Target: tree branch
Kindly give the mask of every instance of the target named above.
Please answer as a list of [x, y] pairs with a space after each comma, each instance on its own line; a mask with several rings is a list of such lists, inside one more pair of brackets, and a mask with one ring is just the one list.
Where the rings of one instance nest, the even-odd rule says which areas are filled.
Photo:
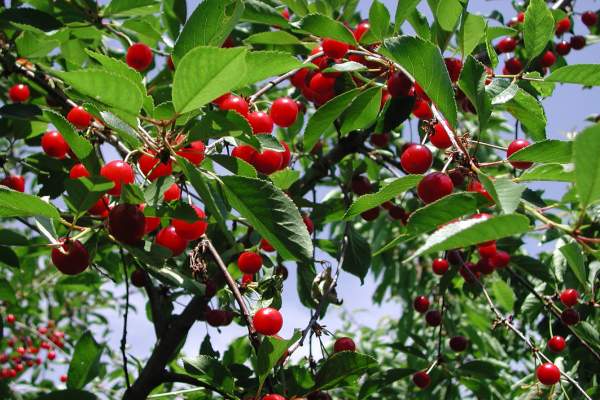
[[127, 265], [124, 253], [122, 247], [119, 247], [123, 268], [125, 287], [126, 291], [125, 296], [126, 303], [123, 318], [123, 324], [122, 337], [120, 343], [120, 348], [122, 356], [123, 364], [123, 369], [125, 377], [126, 385], [127, 389], [131, 388], [130, 378], [128, 370], [128, 360], [126, 352], [127, 338], [128, 313], [129, 311], [129, 281]]

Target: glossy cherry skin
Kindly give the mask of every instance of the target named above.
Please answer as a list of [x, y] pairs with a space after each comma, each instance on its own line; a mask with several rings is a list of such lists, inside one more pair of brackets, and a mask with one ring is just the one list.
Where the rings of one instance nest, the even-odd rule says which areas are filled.
[[360, 41], [363, 36], [370, 28], [370, 26], [369, 21], [365, 20], [358, 24], [353, 32], [354, 36], [357, 41]]
[[188, 245], [188, 241], [183, 238], [177, 234], [175, 229], [173, 226], [169, 226], [162, 229], [157, 233], [156, 238], [156, 243], [161, 246], [165, 247], [171, 251], [173, 256], [177, 256], [181, 254], [186, 249]]
[[586, 43], [586, 38], [583, 36], [579, 35], [575, 35], [571, 37], [570, 42], [571, 47], [576, 50], [580, 50], [585, 47]]
[[449, 341], [449, 345], [452, 350], [456, 352], [462, 352], [466, 350], [468, 346], [469, 342], [467, 338], [463, 336], [453, 336]]
[[575, 325], [580, 321], [580, 317], [578, 312], [575, 309], [571, 308], [566, 308], [561, 314], [561, 321], [566, 325]]
[[516, 74], [520, 73], [523, 69], [523, 65], [519, 58], [514, 58], [514, 57], [507, 60], [506, 59], [505, 65], [506, 69], [509, 74]]
[[138, 165], [143, 174], [148, 177], [149, 180], [155, 180], [161, 177], [168, 176], [172, 174], [172, 162], [170, 159], [165, 163], [160, 160], [156, 155], [150, 156], [151, 155], [142, 154], [138, 160]]
[[131, 273], [130, 280], [134, 287], [144, 287], [148, 278], [146, 272], [141, 269], [136, 269]]
[[448, 261], [442, 258], [437, 258], [433, 260], [432, 269], [435, 274], [440, 275], [444, 275], [447, 271], [449, 267], [449, 265]]
[[205, 146], [204, 142], [200, 141], [193, 141], [178, 151], [177, 150], [177, 154], [182, 157], [187, 159], [191, 163], [196, 166], [201, 164], [205, 157]]
[[480, 182], [474, 179], [471, 179], [467, 186], [467, 191], [472, 192], [476, 192], [481, 194], [487, 198], [490, 202], [494, 202], [493, 198]]
[[[160, 218], [158, 217], [145, 216], [144, 233], [145, 234], [147, 234], [155, 230], [160, 226], [161, 222]], [[145, 205], [143, 204], [139, 206], [140, 211], [144, 211]]]
[[429, 120], [433, 118], [433, 114], [429, 104], [426, 100], [418, 98], [415, 102], [412, 111], [413, 115], [421, 120]]
[[67, 115], [67, 120], [77, 128], [81, 130], [87, 128], [91, 125], [92, 118], [91, 114], [86, 111], [82, 106], [76, 106], [71, 109]]
[[414, 384], [418, 387], [422, 389], [428, 387], [431, 381], [431, 379], [427, 372], [423, 371], [418, 371], [420, 372], [415, 373], [412, 378]]
[[47, 155], [54, 158], [61, 159], [65, 158], [69, 150], [69, 146], [61, 134], [57, 131], [48, 131], [42, 136], [41, 140], [41, 144], [42, 148]]
[[289, 164], [291, 160], [291, 152], [289, 147], [287, 143], [286, 143], [282, 140], [280, 140], [280, 143], [284, 149], [285, 150], [281, 153], [282, 159], [280, 169], [284, 169], [289, 166]]
[[555, 31], [557, 36], [560, 36], [567, 32], [571, 29], [571, 22], [570, 18], [567, 16], [559, 20], [556, 24], [556, 29]]
[[496, 269], [505, 267], [509, 264], [511, 256], [507, 252], [500, 250], [498, 250], [495, 255], [491, 256], [489, 260], [490, 264]]
[[318, 93], [328, 93], [333, 91], [335, 84], [336, 78], [328, 76], [319, 72], [311, 78], [309, 85], [310, 89]]
[[90, 173], [85, 166], [81, 163], [76, 163], [78, 164], [73, 165], [71, 169], [70, 168], [69, 177], [72, 179], [77, 179], [83, 177], [90, 177], [91, 175]]
[[477, 248], [479, 253], [481, 257], [489, 258], [495, 255], [496, 255], [497, 251], [496, 243], [495, 241], [491, 241], [491, 242], [483, 244], [478, 245]]
[[84, 271], [90, 264], [89, 254], [87, 250], [79, 240], [70, 240], [62, 238], [60, 241], [63, 252], [57, 247], [53, 247], [51, 253], [51, 258], [53, 263], [60, 272], [69, 275], [75, 275]]
[[571, 45], [570, 42], [563, 40], [555, 45], [555, 49], [558, 54], [562, 56], [568, 55], [571, 49]]
[[277, 310], [273, 308], [268, 307], [266, 308], [262, 308], [257, 311], [253, 318], [253, 323], [254, 327], [258, 333], [268, 336], [276, 335], [280, 330], [283, 324], [283, 319], [281, 313]]
[[537, 367], [536, 371], [536, 375], [539, 381], [544, 385], [551, 386], [559, 382], [560, 378], [560, 371], [558, 367], [552, 363], [544, 363]]
[[596, 25], [598, 21], [598, 16], [596, 12], [592, 11], [587, 11], [582, 14], [581, 19], [584, 24], [588, 27], [591, 27]]
[[556, 61], [556, 57], [554, 53], [550, 50], [549, 50], [544, 53], [543, 54], [539, 60], [539, 65], [544, 68], [545, 67], [549, 67], [553, 65]]
[[323, 39], [322, 46], [323, 50], [326, 56], [335, 59], [343, 58], [349, 50], [349, 45], [343, 42], [337, 41], [329, 38]]
[[119, 196], [121, 192], [121, 188], [122, 184], [132, 184], [135, 178], [133, 169], [130, 165], [121, 160], [113, 160], [102, 167], [100, 171], [100, 175], [109, 180], [114, 182], [115, 186], [108, 191], [108, 195]]
[[119, 241], [127, 244], [134, 245], [140, 241], [145, 232], [145, 217], [140, 209], [137, 205], [127, 204], [120, 204], [113, 207], [109, 212], [108, 223], [109, 232]]
[[253, 164], [257, 171], [266, 175], [268, 175], [280, 169], [283, 161], [283, 153], [278, 151], [270, 150], [263, 150], [262, 152], [255, 155], [253, 159]]
[[417, 189], [418, 196], [424, 203], [428, 204], [440, 199], [452, 193], [454, 187], [451, 179], [446, 174], [439, 172], [434, 172], [425, 176], [419, 183]]
[[16, 191], [23, 192], [24, 192], [25, 188], [25, 180], [23, 176], [17, 175], [13, 175], [11, 174], [0, 181], [0, 184], [8, 187]]
[[258, 153], [252, 146], [246, 145], [237, 145], [232, 151], [231, 156], [244, 160], [250, 164], [254, 164], [254, 159]]
[[258, 253], [250, 251], [245, 251], [240, 254], [238, 258], [237, 263], [238, 267], [243, 273], [252, 275], [256, 273], [261, 269], [263, 262], [262, 257]]
[[261, 238], [260, 243], [260, 249], [266, 252], [271, 252], [275, 251], [274, 247], [264, 238]]
[[222, 110], [233, 110], [246, 117], [249, 111], [249, 107], [247, 102], [244, 98], [234, 95], [230, 95], [221, 101], [219, 105]]
[[563, 304], [567, 307], [571, 307], [575, 306], [578, 302], [579, 294], [577, 290], [573, 289], [564, 289], [560, 294], [560, 299]]
[[517, 45], [517, 41], [515, 38], [511, 37], [505, 37], [500, 40], [496, 46], [496, 50], [500, 53], [509, 53], [514, 51]]
[[286, 398], [285, 397], [278, 394], [267, 394], [262, 397], [262, 400], [286, 400]]
[[259, 111], [257, 112], [253, 112], [248, 114], [247, 119], [251, 126], [254, 134], [271, 134], [273, 129], [273, 121], [269, 115], [269, 114]]
[[553, 352], [555, 353], [559, 353], [563, 351], [566, 347], [566, 343], [565, 339], [561, 336], [554, 336], [549, 339], [547, 343], [547, 347]]
[[452, 145], [451, 139], [441, 123], [436, 123], [433, 128], [433, 131], [429, 137], [430, 141], [436, 148], [441, 149], [445, 149], [451, 147]]
[[164, 192], [163, 197], [164, 201], [167, 202], [177, 201], [180, 200], [181, 196], [181, 190], [178, 184], [174, 183]]
[[425, 146], [418, 144], [412, 144], [405, 149], [401, 156], [401, 165], [406, 172], [410, 174], [423, 174], [431, 167], [433, 159], [431, 151]]
[[288, 97], [282, 97], [272, 102], [270, 114], [272, 119], [275, 124], [284, 128], [291, 126], [295, 122], [298, 115], [298, 104], [293, 100]]
[[193, 208], [199, 220], [195, 222], [188, 222], [184, 220], [178, 219], [173, 219], [172, 224], [175, 229], [176, 233], [182, 238], [186, 240], [194, 240], [198, 239], [205, 233], [208, 226], [206, 219], [206, 215], [202, 209], [192, 204], [192, 208]]
[[413, 306], [416, 311], [420, 313], [424, 313], [428, 310], [430, 303], [428, 299], [424, 296], [417, 296], [414, 300], [413, 302]]
[[336, 340], [334, 344], [334, 352], [349, 351], [356, 351], [356, 346], [354, 340], [349, 337], [341, 337]]
[[452, 82], [457, 82], [459, 78], [463, 65], [461, 60], [456, 58], [445, 58], [444, 61], [446, 65], [450, 78]]
[[390, 95], [394, 97], [408, 96], [413, 86], [413, 84], [409, 78], [401, 71], [397, 71], [391, 75], [387, 81], [387, 89]]
[[14, 84], [9, 90], [8, 94], [11, 101], [19, 103], [24, 102], [28, 100], [30, 96], [30, 90], [28, 86], [24, 84]]
[[151, 65], [153, 57], [152, 50], [146, 45], [142, 43], [135, 43], [128, 48], [126, 56], [126, 61], [129, 66], [140, 72], [144, 71]]
[[429, 326], [435, 327], [440, 325], [442, 321], [442, 316], [439, 310], [431, 310], [426, 313], [425, 317], [426, 321]]

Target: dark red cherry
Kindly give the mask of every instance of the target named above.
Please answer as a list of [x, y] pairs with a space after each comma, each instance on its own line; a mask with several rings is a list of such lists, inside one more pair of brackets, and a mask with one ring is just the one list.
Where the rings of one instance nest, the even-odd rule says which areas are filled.
[[452, 146], [452, 142], [448, 134], [445, 129], [441, 123], [436, 123], [433, 128], [433, 132], [431, 134], [429, 138], [431, 142], [436, 148], [440, 149], [444, 149], [448, 148]]
[[433, 260], [432, 269], [435, 274], [440, 275], [444, 275], [447, 271], [449, 267], [449, 264], [447, 260], [442, 258], [437, 258]]
[[144, 287], [148, 278], [146, 272], [141, 269], [135, 269], [131, 274], [131, 275], [130, 279], [132, 284], [136, 287]]
[[419, 197], [425, 204], [431, 203], [439, 199], [452, 193], [454, 187], [451, 179], [446, 174], [439, 172], [434, 172], [425, 176], [418, 184], [417, 191]]
[[420, 313], [424, 313], [428, 310], [430, 303], [428, 299], [424, 296], [417, 296], [414, 300], [413, 302], [413, 306], [416, 311]]
[[554, 53], [550, 50], [549, 50], [542, 54], [542, 55], [540, 59], [539, 60], [539, 65], [544, 68], [552, 66], [556, 61], [556, 57]]
[[429, 104], [426, 100], [418, 98], [415, 102], [412, 111], [413, 115], [421, 120], [429, 120], [433, 118], [433, 114]]
[[412, 81], [401, 71], [397, 71], [391, 75], [387, 81], [387, 89], [390, 95], [394, 97], [408, 96], [413, 86]]
[[450, 78], [452, 82], [457, 82], [459, 78], [463, 65], [461, 60], [457, 58], [445, 58], [444, 61], [446, 65]]
[[433, 159], [431, 151], [425, 146], [418, 144], [412, 144], [405, 149], [401, 156], [401, 165], [406, 172], [410, 174], [423, 174], [431, 167]]
[[428, 373], [424, 371], [419, 371], [413, 375], [412, 379], [415, 385], [420, 388], [424, 389], [428, 387], [431, 381], [431, 379]]
[[87, 250], [79, 240], [72, 240], [64, 238], [60, 240], [60, 247], [53, 247], [51, 253], [51, 258], [53, 263], [60, 272], [69, 275], [75, 275], [84, 271], [90, 264], [89, 254]]
[[467, 338], [463, 336], [453, 336], [449, 341], [449, 345], [452, 350], [456, 352], [462, 352], [466, 350], [468, 346], [469, 342]]
[[577, 290], [573, 289], [564, 289], [560, 294], [560, 299], [563, 304], [567, 307], [571, 307], [575, 306], [578, 302], [579, 294]]
[[571, 37], [570, 42], [571, 47], [576, 50], [580, 50], [584, 48], [586, 44], [586, 38], [583, 36], [579, 35], [575, 35]]
[[442, 321], [442, 315], [440, 311], [436, 310], [431, 310], [426, 313], [425, 317], [426, 321], [429, 326], [435, 327], [440, 325]]
[[352, 177], [351, 186], [353, 192], [358, 195], [362, 195], [370, 193], [372, 190], [372, 186], [370, 182], [367, 177], [360, 175]]
[[145, 218], [139, 206], [130, 204], [120, 204], [115, 206], [110, 210], [108, 218], [108, 224], [109, 232], [119, 241], [127, 244], [134, 245], [140, 241], [145, 232]]
[[596, 12], [592, 11], [587, 11], [582, 14], [581, 19], [584, 24], [588, 27], [591, 27], [596, 25], [598, 21], [598, 15]]
[[519, 74], [523, 69], [523, 65], [520, 59], [514, 57], [507, 60], [506, 59], [505, 65], [506, 69], [509, 74], [514, 74], [512, 75]]
[[563, 56], [567, 55], [570, 51], [571, 50], [571, 46], [570, 42], [563, 40], [555, 45], [555, 49], [558, 54], [562, 56]]
[[561, 321], [566, 325], [573, 325], [577, 324], [580, 320], [580, 318], [579, 314], [575, 309], [571, 308], [566, 308], [561, 314]]
[[505, 37], [500, 40], [496, 46], [496, 49], [498, 53], [509, 53], [514, 51], [516, 47], [517, 43], [516, 39], [512, 37]]
[[571, 29], [571, 22], [570, 17], [566, 16], [558, 21], [557, 21], [556, 25], [556, 29], [555, 31], [557, 36], [560, 36], [567, 32]]
[[334, 352], [349, 351], [356, 351], [356, 346], [354, 340], [349, 337], [343, 337], [337, 339], [334, 344]]

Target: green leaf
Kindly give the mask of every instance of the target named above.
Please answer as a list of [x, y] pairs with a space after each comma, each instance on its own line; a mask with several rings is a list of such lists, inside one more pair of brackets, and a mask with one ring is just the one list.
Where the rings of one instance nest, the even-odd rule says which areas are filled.
[[376, 36], [379, 40], [383, 40], [387, 35], [390, 23], [390, 15], [388, 10], [384, 4], [377, 0], [374, 0], [371, 5], [369, 12], [369, 16], [370, 32]]
[[1, 280], [0, 278], [0, 300], [10, 303], [14, 303], [13, 304], [17, 303], [16, 295], [14, 290], [12, 286], [8, 280], [2, 278]]
[[533, 144], [532, 144], [512, 154], [508, 159], [515, 161], [526, 161], [544, 163], [554, 163], [567, 164], [572, 162], [573, 146], [573, 141], [548, 140], [544, 140]]
[[333, 65], [324, 69], [322, 72], [324, 73], [335, 72], [348, 72], [363, 71], [368, 69], [366, 66], [360, 63], [352, 61], [342, 63]]
[[84, 272], [77, 275], [69, 276], [64, 276], [60, 278], [56, 285], [57, 289], [68, 291], [89, 292], [91, 288], [97, 287], [101, 285], [102, 281], [100, 277], [97, 273], [93, 272]]
[[356, 45], [356, 41], [351, 31], [342, 23], [324, 15], [316, 14], [309, 14], [300, 21], [298, 25], [303, 30], [311, 33], [319, 37], [334, 39], [349, 44]]
[[575, 184], [582, 208], [596, 201], [600, 198], [600, 156], [600, 125], [595, 124], [582, 131], [576, 136], [573, 150], [573, 157], [575, 165]]
[[270, 26], [289, 27], [289, 23], [276, 9], [261, 1], [253, 0], [244, 0], [245, 8], [241, 19], [245, 21], [268, 25]]
[[486, 87], [486, 92], [493, 96], [491, 100], [491, 104], [494, 105], [504, 104], [514, 98], [518, 91], [519, 87], [517, 83], [506, 79], [493, 79], [492, 83]]
[[[193, 12], [184, 26], [175, 44], [172, 58], [178, 70], [180, 62], [187, 53], [198, 46], [221, 46], [234, 28], [244, 9], [244, 3], [240, 0], [203, 0]], [[219, 57], [215, 57], [216, 62]]]
[[550, 181], [571, 182], [575, 182], [575, 172], [572, 165], [554, 164], [544, 164], [542, 165], [534, 166], [528, 169], [514, 180], [518, 182], [535, 181]]
[[253, 166], [243, 160], [239, 158], [225, 155], [221, 154], [213, 154], [208, 157], [212, 160], [219, 164], [236, 175], [237, 175], [255, 178], [257, 177], [257, 173]]
[[370, 369], [375, 368], [380, 364], [372, 357], [368, 355], [355, 352], [343, 351], [334, 354], [327, 358], [317, 373], [315, 380], [315, 386], [312, 391], [323, 390], [336, 387], [349, 377], [354, 377], [359, 376], [365, 373]]
[[80, 390], [67, 389], [65, 390], [55, 391], [37, 396], [34, 400], [96, 400], [99, 398], [94, 394], [86, 391]]
[[479, 179], [494, 201], [502, 210], [504, 214], [510, 214], [514, 212], [520, 203], [521, 196], [526, 187], [515, 183], [511, 180], [503, 177], [499, 177], [494, 180], [482, 173], [478, 174]]
[[349, 207], [344, 216], [344, 219], [349, 219], [366, 211], [376, 207], [416, 186], [423, 177], [420, 175], [410, 175], [395, 179], [381, 188], [378, 192], [368, 194], [361, 196]]
[[20, 268], [20, 261], [19, 257], [11, 247], [0, 246], [0, 265], [5, 265], [9, 267], [16, 268]]
[[519, 89], [513, 99], [512, 99], [503, 106], [508, 112], [521, 122], [524, 130], [534, 141], [539, 141], [546, 139], [546, 118], [544, 110], [541, 104], [531, 95], [522, 89]]
[[398, 2], [395, 15], [395, 32], [398, 32], [403, 22], [415, 11], [417, 6], [421, 0], [405, 0], [401, 2]]
[[225, 393], [232, 394], [234, 393], [235, 386], [234, 379], [230, 371], [218, 360], [212, 357], [205, 355], [200, 355], [193, 358], [183, 358], [183, 364], [187, 373], [193, 376], [201, 382], [216, 388]]
[[459, 0], [439, 0], [436, 7], [435, 12], [436, 20], [442, 29], [448, 32], [453, 31], [463, 11], [463, 6]]
[[107, 70], [122, 76], [128, 79], [138, 87], [142, 95], [146, 95], [146, 88], [142, 81], [143, 81], [143, 77], [141, 73], [130, 67], [125, 63], [123, 61], [112, 58], [100, 53], [95, 52], [89, 49], [86, 49], [86, 53], [100, 64]]
[[586, 86], [600, 86], [600, 65], [596, 64], [578, 64], [574, 65], [569, 65], [553, 70], [551, 74], [544, 81], [553, 82], [579, 84]]
[[[203, 296], [206, 290], [206, 286], [195, 279], [169, 267], [163, 267], [157, 268], [150, 266], [146, 266], [147, 270], [155, 277], [168, 286], [175, 288], [182, 288], [195, 295]], [[163, 248], [170, 255], [170, 250]]]
[[468, 13], [464, 16], [459, 34], [459, 43], [463, 57], [470, 55], [477, 46], [485, 37], [486, 21], [482, 16]]
[[485, 34], [485, 40], [486, 50], [488, 57], [490, 60], [491, 66], [492, 68], [496, 68], [498, 64], [498, 57], [494, 47], [491, 42], [491, 38], [490, 33], [491, 28], [487, 25], [487, 21], [486, 23]]
[[218, 138], [226, 136], [237, 136], [244, 134], [250, 136], [254, 135], [247, 119], [235, 111], [216, 110], [207, 112], [198, 123], [194, 125], [194, 132], [190, 133], [189, 140], [206, 140], [212, 138]]
[[58, 210], [51, 204], [44, 201], [38, 197], [12, 190], [2, 186], [0, 186], [0, 217], [21, 217], [38, 216], [47, 217], [53, 219], [59, 219], [60, 217]]
[[160, 10], [160, 6], [155, 0], [112, 0], [103, 13], [104, 16], [133, 16], [156, 13]]
[[84, 177], [77, 179], [68, 179], [65, 183], [65, 188], [69, 196], [64, 199], [77, 213], [77, 215], [82, 215], [97, 202], [100, 197], [109, 190], [114, 187], [114, 183], [98, 176], [92, 177]]
[[416, 8], [407, 16], [407, 20], [413, 28], [419, 37], [427, 41], [431, 40], [432, 34], [432, 28], [429, 24], [427, 18], [422, 14]]
[[414, 369], [406, 368], [392, 368], [367, 377], [367, 378], [362, 385], [357, 399], [361, 400], [369, 397], [373, 394], [379, 392], [387, 386], [411, 375], [416, 371]]
[[160, 177], [149, 184], [143, 191], [143, 201], [146, 205], [151, 206], [155, 206], [163, 200], [164, 193], [168, 190], [175, 181], [174, 177], [169, 176], [167, 177]]
[[7, 118], [21, 119], [26, 120], [33, 120], [42, 114], [41, 109], [36, 105], [30, 104], [17, 103], [13, 104], [4, 104], [0, 109], [0, 116]]
[[246, 75], [242, 81], [237, 84], [237, 87], [241, 87], [261, 81], [271, 77], [283, 74], [295, 69], [308, 66], [312, 66], [312, 64], [305, 65], [299, 60], [286, 52], [270, 51], [253, 51], [246, 54]]
[[281, 190], [286, 190], [290, 188], [293, 183], [297, 181], [300, 177], [300, 171], [295, 170], [288, 168], [281, 170], [276, 172], [269, 175], [269, 179]]
[[265, 336], [259, 347], [257, 355], [256, 374], [259, 380], [259, 385], [263, 384], [268, 376], [279, 361], [286, 353], [290, 346], [298, 340], [301, 336], [301, 331], [295, 329], [293, 336], [288, 340], [269, 336]]
[[344, 270], [356, 276], [361, 280], [361, 284], [363, 284], [371, 263], [371, 249], [369, 244], [365, 238], [351, 226], [348, 233], [348, 240], [346, 253], [341, 268]]
[[458, 368], [457, 372], [462, 375], [473, 376], [482, 379], [489, 379], [493, 380], [499, 378], [499, 368], [497, 364], [493, 362], [484, 360], [473, 360], [464, 363]]
[[516, 296], [514, 292], [510, 286], [504, 281], [500, 279], [496, 279], [492, 284], [492, 292], [496, 301], [496, 303], [506, 311], [511, 312], [513, 311], [516, 300]]
[[536, 259], [528, 256], [516, 255], [511, 255], [511, 264], [515, 265], [524, 275], [529, 274], [543, 281], [543, 282], [550, 283], [554, 282], [552, 275], [548, 266]]
[[95, 340], [90, 332], [86, 331], [79, 339], [75, 346], [70, 364], [69, 365], [67, 387], [70, 389], [80, 389], [97, 376], [99, 371], [99, 363], [103, 348]]
[[567, 263], [570, 268], [581, 285], [585, 288], [587, 287], [587, 274], [585, 264], [586, 260], [580, 245], [574, 242], [572, 242], [563, 246], [559, 249], [567, 261]]
[[0, 245], [17, 246], [27, 246], [30, 240], [20, 233], [15, 231], [11, 229], [0, 229]]
[[488, 241], [525, 233], [530, 230], [529, 219], [523, 215], [515, 214], [511, 214], [488, 218], [473, 218], [449, 224], [443, 227], [429, 236], [424, 243], [407, 261], [423, 254], [426, 254], [470, 246]]
[[120, 197], [120, 203], [139, 205], [145, 202], [145, 197], [143, 192], [141, 188], [134, 184], [123, 184]]
[[357, 88], [346, 92], [340, 95], [335, 97], [317, 109], [308, 122], [304, 134], [304, 147], [307, 149], [312, 149], [321, 136], [346, 109], [356, 96], [360, 93], [360, 89]]
[[227, 48], [205, 47], [195, 48], [187, 53], [178, 64], [174, 74], [172, 94], [174, 107], [177, 112], [183, 113], [195, 110], [235, 88], [244, 78], [246, 74], [246, 65], [245, 61], [247, 50], [243, 48]]
[[94, 100], [137, 116], [143, 104], [143, 96], [140, 90], [135, 83], [124, 77], [118, 74], [101, 69], [96, 69], [90, 68], [88, 69], [68, 72], [54, 71], [53, 73], [74, 89], [84, 95]]
[[342, 116], [343, 122], [340, 130], [343, 136], [353, 131], [367, 128], [376, 120], [379, 113], [381, 102], [382, 91], [381, 87], [374, 87], [366, 90], [354, 99], [351, 105], [344, 112]]
[[254, 229], [274, 247], [283, 259], [309, 260], [312, 256], [312, 242], [298, 209], [289, 197], [269, 182], [259, 179], [237, 176], [221, 176], [225, 194], [229, 202], [251, 225]]
[[249, 44], [256, 44], [279, 45], [305, 45], [302, 41], [295, 36], [285, 31], [280, 30], [274, 31], [260, 32], [252, 35], [244, 39], [244, 43]]
[[52, 15], [42, 11], [29, 7], [18, 8], [18, 6], [11, 3], [11, 8], [4, 8], [0, 13], [0, 22], [10, 22], [30, 25], [46, 32], [59, 29], [63, 27], [63, 24]]
[[525, 20], [523, 24], [523, 33], [525, 45], [525, 49], [528, 57], [531, 60], [540, 54], [545, 48], [547, 44], [553, 37], [555, 29], [555, 22], [551, 12], [544, 0], [531, 0], [525, 14]]
[[574, 326], [569, 327], [581, 338], [581, 340], [590, 345], [597, 351], [600, 351], [600, 336], [596, 327], [586, 321], [582, 321]]
[[431, 43], [421, 39], [407, 36], [400, 36], [385, 40], [381, 52], [387, 55], [396, 62], [406, 69], [408, 73], [414, 77], [416, 81], [423, 89], [439, 109], [451, 126], [456, 126], [457, 122], [457, 109], [452, 85], [442, 56], [439, 49]]
[[468, 56], [465, 62], [459, 78], [458, 85], [475, 107], [478, 116], [480, 131], [485, 130], [491, 114], [491, 101], [485, 89], [485, 84], [487, 77], [487, 73], [483, 65], [470, 56]]

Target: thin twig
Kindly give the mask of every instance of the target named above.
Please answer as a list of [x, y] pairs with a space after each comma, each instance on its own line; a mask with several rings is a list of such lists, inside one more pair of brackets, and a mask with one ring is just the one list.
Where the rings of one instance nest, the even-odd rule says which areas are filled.
[[123, 362], [123, 369], [125, 377], [127, 389], [129, 390], [131, 387], [130, 379], [128, 371], [128, 359], [126, 354], [127, 336], [128, 315], [129, 307], [129, 280], [128, 275], [127, 264], [123, 250], [120, 246], [119, 249], [123, 266], [124, 279], [126, 292], [125, 295], [125, 299], [126, 303], [123, 318], [123, 328], [122, 335], [120, 343], [120, 349], [122, 354]]

